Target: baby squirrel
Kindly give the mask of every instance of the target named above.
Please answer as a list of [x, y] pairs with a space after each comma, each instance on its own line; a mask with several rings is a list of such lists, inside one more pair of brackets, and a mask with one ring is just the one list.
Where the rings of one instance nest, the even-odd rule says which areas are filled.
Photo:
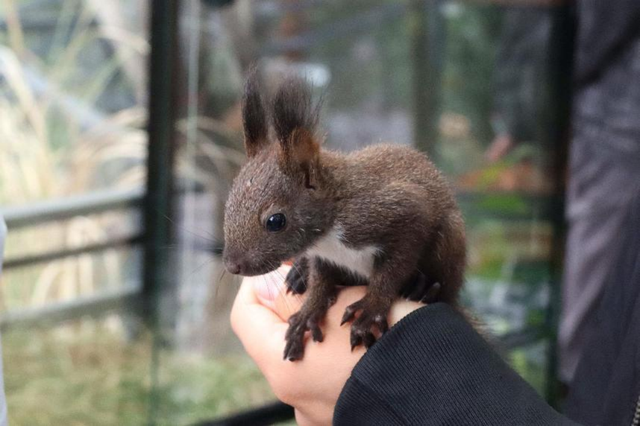
[[225, 244], [223, 256], [225, 267], [230, 273], [251, 276], [274, 271], [283, 261], [296, 258], [287, 280], [288, 291], [308, 293], [301, 310], [289, 318], [284, 358], [292, 361], [303, 358], [305, 332], [309, 330], [314, 341], [322, 342], [323, 335], [319, 326], [330, 306], [335, 302], [340, 285], [368, 284], [367, 293], [362, 299], [346, 308], [342, 323], [351, 322], [351, 349], [361, 344], [370, 347], [379, 335], [388, 330], [387, 315], [395, 298], [402, 294], [416, 300], [441, 301], [457, 306], [458, 294], [463, 282], [466, 255], [464, 223], [448, 184], [427, 157], [411, 148], [393, 145], [376, 145], [348, 154], [321, 149], [321, 141], [317, 134], [319, 108], [313, 106], [311, 93], [305, 81], [293, 78], [285, 80], [266, 109], [255, 73], [246, 83], [243, 105], [244, 142], [248, 160], [233, 183], [225, 209]]

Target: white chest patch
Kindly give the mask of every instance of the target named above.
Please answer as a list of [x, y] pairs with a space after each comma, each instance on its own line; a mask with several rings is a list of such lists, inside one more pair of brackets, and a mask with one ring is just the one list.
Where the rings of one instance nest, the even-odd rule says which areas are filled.
[[334, 227], [313, 246], [307, 250], [307, 256], [316, 256], [341, 266], [368, 279], [371, 277], [373, 271], [374, 257], [379, 251], [379, 247], [369, 246], [358, 249], [353, 249], [343, 245], [342, 238], [343, 233], [340, 227]]

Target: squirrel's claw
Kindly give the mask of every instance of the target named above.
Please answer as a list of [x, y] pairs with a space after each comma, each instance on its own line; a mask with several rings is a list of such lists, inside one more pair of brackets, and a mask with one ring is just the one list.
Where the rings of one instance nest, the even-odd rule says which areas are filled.
[[341, 326], [348, 322], [350, 322], [354, 320], [357, 312], [363, 309], [363, 303], [362, 299], [346, 307], [340, 324]]
[[404, 285], [400, 292], [400, 296], [408, 300], [426, 303], [432, 303], [436, 301], [442, 286], [439, 282], [433, 282], [432, 280], [428, 280], [426, 276], [422, 272], [418, 272], [408, 281]]
[[431, 286], [425, 295], [420, 301], [423, 303], [431, 303], [435, 302], [439, 292], [441, 288], [441, 284], [437, 282]]
[[285, 279], [286, 287], [286, 292], [287, 294], [291, 293], [295, 295], [299, 295], [304, 294], [307, 289], [307, 278], [300, 269], [296, 267], [292, 267], [288, 273]]
[[304, 352], [304, 337], [307, 330], [310, 330], [312, 339], [317, 342], [322, 342], [324, 338], [319, 324], [321, 320], [321, 316], [315, 315], [304, 315], [301, 311], [290, 317], [288, 321], [289, 327], [285, 335], [286, 343], [284, 353], [284, 359], [291, 361], [302, 359]]
[[304, 335], [307, 329], [307, 321], [302, 316], [300, 312], [292, 315], [288, 320], [289, 326], [285, 334], [285, 341], [286, 341], [283, 358], [286, 360], [293, 361], [302, 359], [304, 352]]
[[284, 355], [283, 360], [294, 361], [302, 359], [304, 352], [304, 348], [303, 343], [299, 340], [287, 340], [284, 351]]
[[[389, 326], [386, 318], [387, 312], [383, 309], [376, 309], [369, 306], [366, 299], [362, 299], [350, 305], [345, 310], [341, 324], [352, 321], [350, 340], [352, 352], [358, 345], [363, 345], [367, 348], [371, 347], [376, 341], [376, 336], [371, 329], [376, 328], [380, 335], [388, 331]], [[361, 311], [359, 316], [355, 318], [357, 311]]]

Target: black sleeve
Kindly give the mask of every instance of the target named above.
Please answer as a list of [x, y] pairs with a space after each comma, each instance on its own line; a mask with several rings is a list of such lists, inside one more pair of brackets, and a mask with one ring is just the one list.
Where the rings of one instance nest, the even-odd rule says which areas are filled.
[[386, 425], [577, 425], [554, 411], [517, 373], [511, 369], [481, 336], [450, 306], [439, 303], [416, 310], [392, 327], [363, 357], [354, 369], [338, 400], [334, 416], [334, 425]]

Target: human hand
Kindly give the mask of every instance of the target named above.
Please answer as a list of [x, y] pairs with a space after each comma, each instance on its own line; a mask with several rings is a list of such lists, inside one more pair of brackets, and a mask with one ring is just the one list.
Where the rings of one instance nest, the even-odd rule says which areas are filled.
[[[259, 277], [245, 278], [235, 301], [231, 314], [231, 326], [266, 378], [278, 399], [295, 407], [298, 425], [331, 425], [335, 406], [341, 391], [350, 375], [353, 368], [366, 351], [362, 346], [350, 351], [350, 325], [339, 326], [346, 307], [362, 298], [366, 292], [366, 287], [345, 287], [339, 293], [337, 301], [329, 310], [322, 326], [324, 341], [320, 343], [307, 340], [303, 360], [292, 362], [283, 360], [284, 338], [288, 326], [287, 319], [301, 307], [304, 296], [285, 294], [284, 280], [289, 267], [282, 267], [279, 271]], [[393, 305], [388, 319], [390, 327], [408, 314], [424, 305], [416, 302], [397, 300]]]

